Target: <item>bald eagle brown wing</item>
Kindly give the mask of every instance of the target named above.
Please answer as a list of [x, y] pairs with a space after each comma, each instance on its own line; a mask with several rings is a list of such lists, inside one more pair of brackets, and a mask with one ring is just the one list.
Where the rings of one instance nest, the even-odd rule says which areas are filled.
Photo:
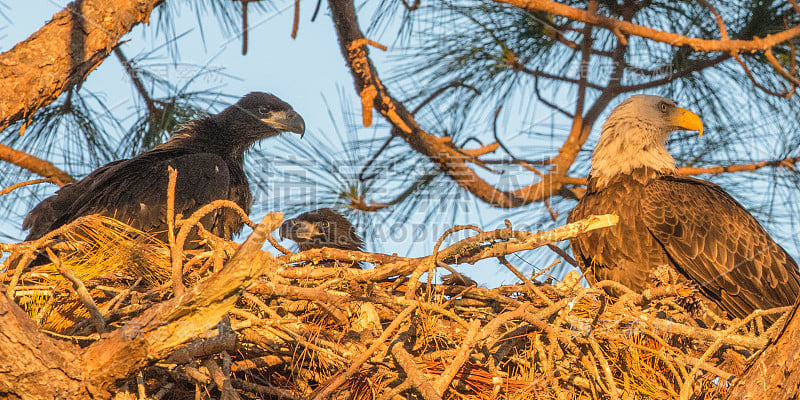
[[614, 226], [584, 233], [570, 240], [573, 253], [591, 286], [602, 280], [610, 280], [618, 282], [636, 291], [641, 291], [647, 288], [650, 269], [654, 266], [666, 265], [670, 263], [662, 247], [649, 231], [640, 214], [640, 204], [644, 195], [645, 183], [655, 175], [654, 171], [641, 170], [632, 175], [619, 175], [606, 187], [599, 191], [593, 191], [592, 177], [590, 181], [589, 190], [570, 213], [568, 222], [574, 222], [592, 215], [613, 214], [619, 216], [620, 222]]
[[744, 317], [756, 309], [765, 309], [793, 304], [800, 290], [800, 273], [794, 260], [768, 234], [749, 212], [717, 185], [704, 181], [686, 177], [664, 176], [649, 183], [646, 187], [641, 206], [643, 220], [654, 237], [660, 242], [677, 269], [695, 282], [703, 295], [713, 300], [735, 317]]

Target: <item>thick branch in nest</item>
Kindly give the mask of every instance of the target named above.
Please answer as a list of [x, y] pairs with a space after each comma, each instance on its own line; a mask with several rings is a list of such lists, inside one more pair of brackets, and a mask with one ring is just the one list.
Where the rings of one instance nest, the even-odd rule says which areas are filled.
[[[493, 394], [497, 398], [558, 397], [588, 399], [602, 397], [675, 396], [682, 387], [722, 392], [737, 370], [725, 365], [717, 350], [720, 344], [749, 351], [760, 348], [772, 331], [742, 326], [748, 321], [719, 320], [722, 331], [696, 326], [675, 301], [688, 293], [680, 286], [657, 287], [639, 295], [626, 288], [627, 295], [611, 303], [601, 285], [620, 285], [611, 281], [593, 288], [574, 287], [566, 289], [535, 282], [489, 289], [459, 284], [441, 285], [431, 283], [408, 296], [413, 283], [406, 275], [422, 266], [437, 266], [526, 249], [615, 223], [613, 216], [601, 216], [546, 232], [516, 232], [509, 226], [461, 240], [426, 257], [416, 258], [322, 249], [274, 258], [260, 249], [268, 232], [280, 224], [280, 216], [271, 214], [218, 272], [206, 276], [182, 295], [160, 303], [162, 288], [126, 287], [136, 293], [122, 321], [116, 311], [108, 314], [109, 325], [118, 328], [82, 350], [75, 346], [49, 347], [51, 340], [41, 333], [4, 295], [0, 300], [0, 368], [0, 390], [14, 393], [10, 385], [14, 379], [39, 390], [40, 376], [47, 376], [61, 392], [79, 396], [109, 397], [126, 378], [148, 377], [128, 382], [141, 396], [185, 396], [186, 386], [214, 396], [267, 395], [283, 398], [360, 398], [359, 392], [383, 399], [416, 391], [428, 400]], [[303, 266], [287, 269], [286, 262], [318, 259], [321, 254], [378, 264], [373, 270]], [[52, 374], [35, 375], [42, 362], [55, 354], [70, 364], [49, 363]], [[212, 254], [235, 246], [221, 240], [209, 240]], [[269, 275], [250, 287], [239, 304], [233, 304], [260, 273]], [[386, 274], [403, 273], [401, 280], [379, 281]], [[19, 340], [17, 332], [24, 323], [34, 327]], [[258, 377], [259, 384], [246, 382], [243, 375]], [[89, 281], [84, 286], [95, 289], [106, 287]], [[19, 351], [20, 342], [34, 350]], [[15, 366], [13, 362], [30, 362], [35, 365]], [[190, 339], [207, 337], [186, 347]], [[27, 376], [37, 376], [37, 382], [27, 382]], [[230, 311], [230, 324], [222, 315]]]
[[[37, 330], [29, 318], [4, 295], [0, 301], [0, 316], [5, 332], [29, 332], [25, 336], [30, 341], [0, 335], [0, 342], [13, 339], [13, 343], [0, 343], [1, 352], [10, 352], [17, 355], [10, 357], [0, 354], [0, 361], [12, 364], [1, 368], [6, 371], [15, 370], [36, 378], [39, 383], [12, 384], [4, 380], [10, 377], [20, 378], [15, 374], [0, 374], [0, 392], [20, 397], [31, 397], [30, 390], [35, 387], [46, 396], [49, 391], [41, 387], [43, 382], [69, 397], [93, 397], [107, 398], [117, 381], [128, 377], [152, 360], [163, 359], [182, 345], [208, 332], [233, 306], [243, 292], [262, 274], [280, 270], [279, 262], [260, 249], [269, 232], [277, 228], [282, 220], [282, 213], [266, 215], [262, 222], [239, 248], [224, 268], [179, 296], [149, 308], [140, 315], [83, 350], [62, 345], [44, 344], [52, 341]], [[17, 362], [23, 365], [10, 366]]]
[[741, 376], [726, 398], [730, 400], [768, 399], [779, 400], [795, 398], [800, 390], [800, 354], [797, 350], [800, 345], [800, 314], [797, 309], [800, 303], [796, 303], [788, 315], [788, 321], [774, 340], [771, 341], [772, 345], [766, 348]]
[[164, 358], [181, 345], [209, 330], [232, 307], [244, 290], [261, 275], [269, 271], [280, 270], [275, 259], [260, 250], [268, 234], [280, 225], [282, 213], [267, 215], [224, 267], [210, 278], [187, 290], [183, 295], [153, 307], [100, 341], [88, 347], [84, 353], [86, 376], [91, 385], [106, 388], [113, 382], [126, 376], [131, 372], [143, 366], [148, 360]]

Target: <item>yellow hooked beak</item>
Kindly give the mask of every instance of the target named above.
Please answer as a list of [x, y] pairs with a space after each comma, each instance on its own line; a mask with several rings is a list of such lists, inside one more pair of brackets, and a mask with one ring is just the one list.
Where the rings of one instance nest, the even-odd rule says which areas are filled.
[[677, 108], [678, 115], [672, 118], [670, 122], [671, 122], [673, 126], [683, 129], [693, 131], [699, 131], [699, 137], [702, 137], [703, 131], [703, 125], [701, 120], [698, 115], [697, 115], [691, 111], [681, 108]]

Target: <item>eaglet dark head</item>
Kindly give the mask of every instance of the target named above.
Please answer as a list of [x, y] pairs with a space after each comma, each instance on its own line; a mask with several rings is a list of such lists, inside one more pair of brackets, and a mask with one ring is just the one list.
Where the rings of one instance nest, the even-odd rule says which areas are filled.
[[328, 247], [346, 250], [362, 251], [363, 243], [350, 222], [341, 214], [331, 208], [323, 208], [304, 213], [293, 219], [285, 221], [280, 228], [280, 236], [295, 241], [301, 251], [318, 248]]
[[[61, 188], [57, 193], [38, 204], [26, 217], [22, 227], [30, 232], [26, 240], [33, 240], [82, 216], [97, 214], [113, 217], [143, 231], [153, 233], [159, 239], [166, 240], [166, 209], [169, 166], [177, 170], [174, 212], [187, 218], [201, 207], [213, 201], [223, 199], [235, 202], [248, 214], [252, 204], [252, 197], [248, 181], [244, 171], [244, 155], [247, 149], [257, 141], [285, 132], [304, 133], [305, 125], [302, 118], [290, 105], [273, 95], [261, 92], [252, 92], [218, 114], [205, 116], [192, 120], [173, 134], [170, 140], [133, 158], [114, 161], [99, 168], [81, 180]], [[211, 213], [201, 220], [204, 227], [218, 236], [229, 239], [242, 228], [243, 223], [236, 213], [226, 208]]]

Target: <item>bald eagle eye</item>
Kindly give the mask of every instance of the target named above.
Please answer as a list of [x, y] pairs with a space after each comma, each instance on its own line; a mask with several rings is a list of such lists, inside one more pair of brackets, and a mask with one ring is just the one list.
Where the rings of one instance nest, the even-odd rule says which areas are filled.
[[324, 229], [327, 229], [329, 226], [329, 222], [327, 221], [320, 221], [319, 224], [320, 227]]
[[668, 109], [669, 108], [667, 103], [663, 102], [662, 102], [660, 103], [659, 104], [659, 108], [662, 113], [667, 113]]
[[266, 107], [262, 106], [258, 108], [258, 112], [263, 115], [267, 115], [269, 113], [269, 109]]

